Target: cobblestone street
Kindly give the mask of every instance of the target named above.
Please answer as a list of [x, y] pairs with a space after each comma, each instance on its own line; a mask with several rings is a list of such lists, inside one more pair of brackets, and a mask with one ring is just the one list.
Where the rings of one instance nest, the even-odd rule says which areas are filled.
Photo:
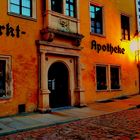
[[0, 137], [0, 140], [140, 140], [140, 109], [134, 109], [132, 110], [127, 110], [115, 113], [113, 113], [106, 115], [100, 115], [102, 116], [88, 118], [63, 124], [51, 126], [49, 127], [36, 129], [29, 131], [22, 132], [5, 136]]

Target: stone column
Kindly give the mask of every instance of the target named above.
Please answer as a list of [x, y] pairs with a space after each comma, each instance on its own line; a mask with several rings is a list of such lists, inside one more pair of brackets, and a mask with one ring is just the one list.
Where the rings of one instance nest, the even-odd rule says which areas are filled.
[[76, 60], [76, 65], [77, 71], [76, 69], [77, 73], [76, 71], [77, 75], [76, 73], [77, 80], [76, 89], [75, 88], [76, 98], [75, 105], [81, 107], [82, 107], [86, 106], [85, 102], [84, 91], [82, 88], [82, 86], [81, 82], [82, 84], [81, 79], [81, 70], [80, 61], [80, 57], [77, 57]]
[[45, 55], [45, 51], [41, 50], [40, 49], [41, 59], [41, 72], [40, 70], [41, 74], [41, 85], [39, 95], [39, 103], [38, 110], [43, 113], [44, 111], [44, 113], [46, 112], [50, 112], [49, 99], [49, 95], [50, 91], [48, 89], [48, 80], [47, 75], [46, 64]]

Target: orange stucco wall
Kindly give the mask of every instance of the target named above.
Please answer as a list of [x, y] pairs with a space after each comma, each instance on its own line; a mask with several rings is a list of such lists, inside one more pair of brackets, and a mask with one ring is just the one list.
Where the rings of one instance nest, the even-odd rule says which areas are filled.
[[[84, 35], [84, 38], [81, 45], [84, 49], [79, 53], [81, 54], [82, 80], [82, 85], [85, 91], [85, 102], [87, 103], [92, 102], [98, 100], [110, 98], [115, 97], [120, 95], [133, 94], [138, 93], [138, 73], [136, 65], [134, 53], [130, 49], [131, 41], [121, 41], [121, 27], [120, 14], [122, 13], [130, 16], [130, 23], [131, 39], [136, 31], [135, 5], [134, 0], [91, 0], [91, 2], [102, 5], [104, 10], [103, 15], [104, 19], [104, 36], [90, 35], [90, 23], [89, 4], [90, 4], [88, 0], [79, 0], [80, 29], [80, 33]], [[15, 114], [18, 112], [18, 104], [25, 104], [27, 112], [33, 111], [37, 108], [38, 100], [39, 77], [38, 64], [38, 59], [36, 46], [35, 41], [40, 39], [40, 32], [38, 32], [42, 29], [43, 23], [41, 8], [41, 1], [37, 0], [37, 19], [33, 20], [23, 18], [14, 16], [8, 14], [8, 0], [2, 0], [0, 6], [0, 25], [6, 25], [8, 22], [14, 29], [18, 24], [21, 30], [26, 32], [26, 34], [22, 34], [19, 38], [16, 37], [6, 36], [5, 31], [3, 31], [3, 35], [0, 36], [0, 55], [10, 55], [12, 58], [12, 67], [13, 89], [13, 96], [9, 99], [0, 99], [0, 116], [5, 116]], [[96, 92], [96, 87], [95, 64], [103, 64], [108, 65], [112, 64], [121, 66], [121, 80], [122, 90], [118, 91], [112, 91]], [[95, 39], [98, 43], [103, 44], [110, 43], [114, 46], [118, 45], [123, 48], [125, 48], [125, 54], [111, 54], [107, 52], [102, 52], [98, 53], [94, 50], [91, 50], [91, 41]]]
[[0, 54], [3, 55], [10, 55], [12, 58], [12, 68], [13, 88], [13, 94], [12, 98], [4, 100], [0, 98], [0, 116], [15, 114], [18, 112], [18, 105], [21, 104], [25, 104], [26, 108], [26, 111], [32, 111], [36, 108], [37, 104], [38, 90], [38, 72], [37, 51], [35, 43], [35, 39], [39, 39], [40, 36], [39, 31], [41, 29], [42, 23], [40, 5], [39, 1], [37, 1], [37, 20], [30, 20], [10, 15], [8, 15], [8, 5], [7, 0], [3, 1], [1, 1], [0, 8], [0, 25], [5, 25], [9, 23], [11, 27], [16, 28], [17, 25], [19, 25], [21, 30], [26, 32], [26, 34], [22, 34], [19, 38], [16, 37], [6, 36], [5, 31], [3, 31], [3, 35], [0, 36]]
[[[101, 100], [115, 97], [124, 95], [128, 95], [138, 93], [138, 71], [136, 65], [134, 53], [130, 50], [131, 41], [122, 41], [121, 38], [121, 19], [120, 15], [125, 14], [129, 16], [130, 18], [130, 33], [131, 39], [132, 39], [136, 30], [135, 4], [135, 1], [131, 0], [119, 0], [115, 1], [111, 0], [95, 0], [97, 1], [91, 0], [90, 2], [94, 4], [98, 4], [102, 6], [103, 6], [104, 36], [99, 36], [94, 34], [90, 34], [90, 22], [89, 5], [90, 5], [89, 1], [82, 0], [80, 4], [80, 27], [81, 33], [85, 36], [82, 42], [82, 45], [84, 48], [81, 53], [82, 57], [81, 58], [83, 70], [83, 77], [82, 75], [84, 90], [85, 88], [85, 96], [86, 102], [92, 102], [96, 100]], [[106, 91], [102, 92], [96, 91], [96, 83], [95, 66], [96, 64], [115, 65], [119, 65], [121, 68], [121, 80], [122, 90], [118, 91]], [[119, 45], [120, 47], [125, 49], [125, 54], [119, 54], [115, 53], [111, 54], [109, 52], [105, 52], [101, 51], [98, 53], [94, 50], [91, 49], [91, 41], [94, 40], [102, 45], [105, 44], [110, 43], [114, 46], [118, 46]]]

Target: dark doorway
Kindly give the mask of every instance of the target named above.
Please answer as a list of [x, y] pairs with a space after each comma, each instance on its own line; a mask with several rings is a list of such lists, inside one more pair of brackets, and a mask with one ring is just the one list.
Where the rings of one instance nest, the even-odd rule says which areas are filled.
[[53, 108], [68, 106], [70, 105], [70, 100], [68, 92], [68, 70], [64, 63], [58, 62], [54, 62], [56, 63], [52, 64], [48, 72], [48, 87], [51, 92], [49, 96], [50, 103], [50, 107]]

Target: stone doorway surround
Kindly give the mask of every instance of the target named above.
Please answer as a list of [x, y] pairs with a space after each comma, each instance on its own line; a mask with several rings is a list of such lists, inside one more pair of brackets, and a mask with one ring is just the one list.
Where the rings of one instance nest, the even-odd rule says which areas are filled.
[[40, 78], [39, 85], [38, 104], [38, 110], [42, 112], [50, 112], [51, 110], [49, 100], [49, 96], [50, 92], [48, 88], [48, 71], [51, 65], [56, 62], [59, 61], [63, 62], [66, 66], [67, 65], [69, 72], [69, 89], [71, 100], [71, 106], [81, 106], [85, 105], [84, 96], [84, 90], [82, 89], [81, 72], [80, 57], [79, 52], [82, 48], [80, 47], [69, 45], [60, 44], [43, 40], [44, 41], [40, 40], [36, 41], [38, 53], [39, 61], [39, 72]]

